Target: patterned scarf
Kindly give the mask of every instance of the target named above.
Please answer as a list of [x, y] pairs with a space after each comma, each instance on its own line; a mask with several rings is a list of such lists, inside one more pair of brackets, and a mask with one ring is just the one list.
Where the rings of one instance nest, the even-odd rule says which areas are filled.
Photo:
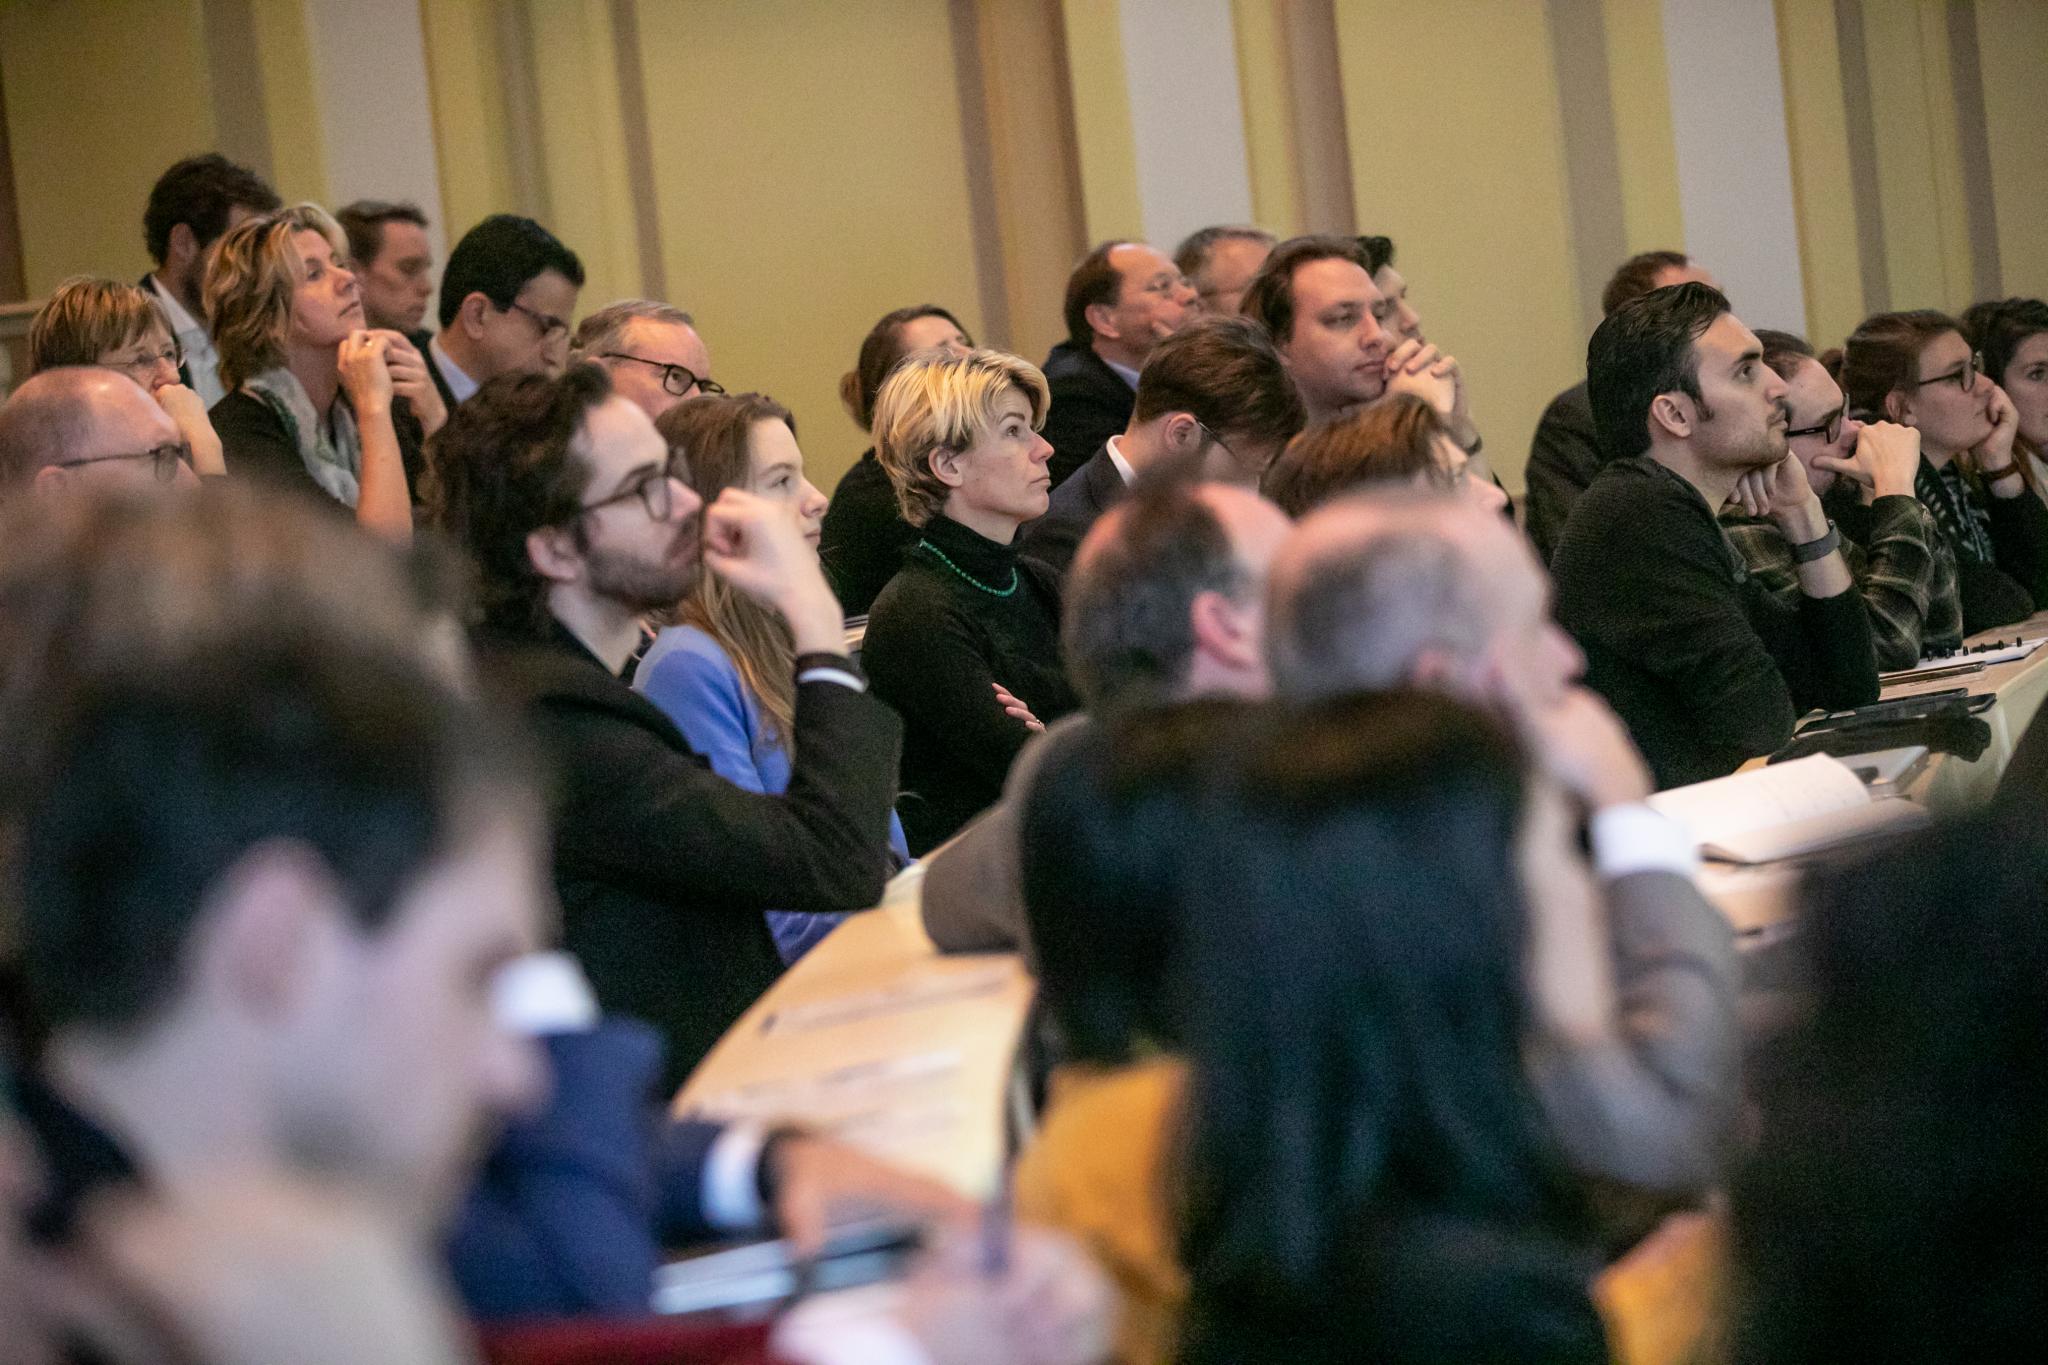
[[242, 386], [279, 417], [297, 448], [308, 474], [330, 495], [352, 509], [358, 504], [361, 449], [356, 421], [344, 395], [338, 394], [330, 412], [331, 432], [325, 432], [302, 385], [286, 368], [278, 367], [255, 375]]
[[1960, 559], [1979, 564], [1995, 563], [1995, 553], [1990, 534], [1989, 515], [1979, 504], [1954, 462], [1938, 470], [1923, 458], [1916, 480], [1916, 495], [1930, 510]]

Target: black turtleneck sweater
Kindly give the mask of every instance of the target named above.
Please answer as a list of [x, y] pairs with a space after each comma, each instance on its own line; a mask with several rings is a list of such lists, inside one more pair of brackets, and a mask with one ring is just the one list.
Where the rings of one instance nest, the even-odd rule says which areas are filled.
[[1048, 724], [1078, 706], [1063, 671], [1059, 652], [1057, 596], [1047, 571], [1017, 557], [1014, 545], [998, 545], [943, 515], [933, 518], [906, 554], [903, 566], [873, 602], [861, 658], [874, 694], [901, 713], [905, 728], [899, 811], [912, 855], [923, 855], [997, 799], [1011, 763], [1031, 732], [1003, 709], [992, 688], [999, 682]]

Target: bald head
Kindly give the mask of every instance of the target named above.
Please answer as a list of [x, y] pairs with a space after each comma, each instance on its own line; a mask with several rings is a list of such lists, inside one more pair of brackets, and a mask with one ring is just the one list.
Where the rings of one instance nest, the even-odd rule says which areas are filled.
[[1433, 686], [1473, 700], [1500, 699], [1502, 691], [1547, 696], [1569, 685], [1583, 664], [1576, 649], [1548, 617], [1549, 582], [1525, 540], [1498, 515], [1450, 495], [1389, 491], [1329, 503], [1302, 521], [1273, 564], [1269, 587], [1268, 653], [1276, 692], [1288, 698], [1305, 699], [1405, 685]]
[[[67, 367], [43, 371], [23, 383], [0, 408], [0, 491], [10, 496], [28, 485], [87, 480], [97, 485], [157, 483], [152, 460], [104, 458], [140, 454], [182, 440], [175, 423], [147, 392], [124, 374], [100, 367]], [[181, 476], [191, 479], [189, 468]]]
[[1093, 525], [1079, 547], [1067, 584], [1063, 642], [1069, 668], [1087, 707], [1099, 711], [1207, 695], [1262, 695], [1268, 688], [1262, 636], [1267, 569], [1290, 529], [1285, 516], [1268, 500], [1241, 486], [1163, 478], [1145, 481]]

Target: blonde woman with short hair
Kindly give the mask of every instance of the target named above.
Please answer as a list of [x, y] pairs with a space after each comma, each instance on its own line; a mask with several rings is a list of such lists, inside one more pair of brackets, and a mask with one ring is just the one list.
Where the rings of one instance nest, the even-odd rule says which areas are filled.
[[906, 722], [900, 812], [912, 854], [922, 855], [998, 798], [1011, 762], [1032, 733], [1078, 706], [1059, 659], [1057, 583], [1052, 571], [1017, 556], [1016, 532], [1047, 509], [1052, 447], [1039, 435], [1050, 399], [1041, 371], [1021, 359], [988, 349], [959, 353], [935, 348], [907, 356], [885, 382], [874, 403], [872, 433], [904, 517], [918, 532], [901, 569], [874, 600], [862, 656], [875, 694], [898, 710]]
[[224, 474], [221, 443], [210, 422], [202, 399], [183, 381], [181, 352], [153, 298], [144, 290], [117, 280], [77, 275], [60, 283], [32, 318], [28, 335], [31, 375], [60, 367], [99, 367], [123, 373], [147, 390], [175, 423], [190, 454], [189, 464], [199, 476]]
[[340, 228], [318, 205], [302, 204], [240, 223], [221, 240], [207, 268], [203, 296], [227, 394], [211, 411], [231, 472], [319, 492], [354, 509], [360, 525], [402, 538], [410, 536], [412, 522], [407, 468], [421, 441], [445, 420], [445, 410], [418, 351], [399, 333], [369, 328]]

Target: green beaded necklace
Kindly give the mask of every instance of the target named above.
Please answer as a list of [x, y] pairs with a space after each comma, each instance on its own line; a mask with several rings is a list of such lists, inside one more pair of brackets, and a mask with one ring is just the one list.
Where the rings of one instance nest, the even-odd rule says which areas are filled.
[[1013, 563], [1010, 582], [1007, 587], [998, 589], [980, 581], [955, 564], [946, 554], [928, 540], [920, 539], [917, 548], [927, 551], [946, 568], [970, 585], [982, 592], [998, 598], [1008, 598], [1016, 592], [1020, 581], [1017, 566]]

